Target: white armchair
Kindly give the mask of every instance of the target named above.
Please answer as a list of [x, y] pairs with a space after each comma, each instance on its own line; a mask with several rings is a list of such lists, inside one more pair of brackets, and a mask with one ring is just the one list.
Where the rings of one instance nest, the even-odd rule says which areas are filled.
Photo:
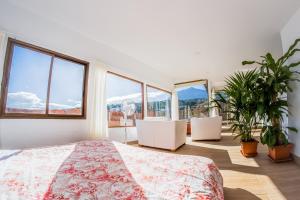
[[168, 149], [174, 151], [186, 142], [186, 133], [187, 125], [185, 121], [170, 121], [172, 120], [166, 121], [141, 120], [136, 120], [137, 133], [138, 139], [138, 144], [140, 145], [159, 148], [166, 149]]
[[192, 118], [191, 121], [191, 139], [194, 140], [219, 140], [221, 139], [222, 121], [222, 117], [220, 116], [216, 116], [214, 117], [196, 118]]

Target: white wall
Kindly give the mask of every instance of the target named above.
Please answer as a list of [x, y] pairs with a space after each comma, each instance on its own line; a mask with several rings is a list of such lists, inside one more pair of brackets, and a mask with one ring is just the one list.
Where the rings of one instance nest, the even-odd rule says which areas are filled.
[[0, 126], [2, 148], [26, 148], [39, 146], [61, 144], [87, 139], [87, 134], [88, 128], [86, 120], [64, 120], [26, 119], [1, 119]]
[[[289, 115], [288, 122], [289, 126], [295, 127], [299, 130], [298, 134], [292, 133], [289, 134], [290, 141], [295, 144], [294, 153], [296, 155], [300, 158], [300, 84], [295, 82], [291, 84], [294, 90], [293, 93], [288, 93], [288, 102], [290, 106], [289, 109], [292, 114]], [[283, 52], [285, 52], [294, 41], [296, 38], [300, 38], [300, 8], [288, 22], [282, 30], [281, 33]], [[299, 61], [300, 59], [300, 55], [298, 52], [289, 62]], [[300, 67], [298, 67], [297, 70], [300, 71]], [[297, 47], [300, 48], [300, 45]]]
[[[126, 75], [135, 79], [140, 80], [155, 86], [170, 90], [172, 89], [172, 80], [168, 77], [162, 75], [150, 67], [127, 55], [99, 42], [91, 40], [73, 30], [69, 30], [62, 26], [51, 21], [42, 18], [31, 13], [8, 4], [1, 4], [0, 11], [0, 31], [5, 32], [7, 36], [13, 37], [36, 45], [88, 61], [100, 60], [109, 66], [109, 70]], [[38, 120], [34, 119], [0, 119], [0, 148], [16, 148], [31, 147], [45, 145], [59, 144], [81, 140], [87, 138], [88, 126], [88, 118], [85, 120], [70, 120], [42, 119]], [[0, 81], [1, 81], [6, 43], [6, 39], [0, 49]], [[119, 128], [114, 128], [109, 131], [114, 139], [118, 140], [122, 140], [122, 136], [118, 136], [118, 134], [123, 134], [124, 130]], [[132, 140], [136, 138], [136, 132], [135, 128], [130, 128], [129, 139]], [[88, 98], [92, 98], [92, 94], [88, 93]]]

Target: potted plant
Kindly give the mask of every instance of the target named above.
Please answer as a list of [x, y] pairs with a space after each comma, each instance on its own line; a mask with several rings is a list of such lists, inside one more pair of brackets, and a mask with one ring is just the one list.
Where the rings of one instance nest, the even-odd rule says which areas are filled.
[[298, 76], [299, 73], [293, 69], [300, 64], [300, 61], [292, 63], [286, 61], [299, 51], [296, 47], [300, 39], [297, 39], [290, 47], [286, 53], [277, 60], [269, 53], [262, 57], [262, 61], [245, 61], [241, 63], [244, 65], [255, 64], [259, 65], [260, 69], [259, 76], [257, 80], [257, 89], [256, 91], [260, 97], [257, 102], [257, 114], [263, 122], [261, 135], [260, 139], [262, 143], [268, 145], [269, 149], [269, 156], [275, 161], [282, 161], [290, 159], [290, 153], [293, 145], [289, 143], [286, 130], [288, 129], [292, 132], [297, 132], [297, 129], [292, 127], [286, 127], [286, 129], [282, 126], [282, 122], [285, 116], [288, 116], [288, 104], [287, 99], [283, 96], [292, 91], [290, 84], [291, 81], [299, 81]]
[[223, 111], [230, 114], [229, 120], [232, 124], [230, 129], [237, 134], [234, 139], [240, 136], [241, 148], [241, 153], [246, 157], [253, 157], [257, 155], [257, 147], [258, 141], [254, 138], [253, 134], [253, 130], [257, 128], [257, 117], [256, 113], [257, 107], [256, 100], [257, 102], [257, 97], [255, 92], [256, 82], [258, 78], [258, 72], [254, 70], [246, 72], [238, 72], [226, 79], [226, 85], [223, 92], [226, 96], [226, 98], [219, 94], [217, 94], [216, 98], [212, 100], [212, 104], [214, 104], [219, 108], [221, 107], [221, 103], [227, 104], [228, 110]]

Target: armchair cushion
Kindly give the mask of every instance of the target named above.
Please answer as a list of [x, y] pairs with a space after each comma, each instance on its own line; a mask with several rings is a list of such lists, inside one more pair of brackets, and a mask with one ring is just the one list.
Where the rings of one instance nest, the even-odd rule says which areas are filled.
[[214, 116], [216, 117], [197, 118], [192, 118], [191, 121], [191, 136], [192, 140], [217, 140], [221, 139], [222, 119], [222, 117], [220, 116]]
[[163, 121], [143, 120], [137, 120], [136, 122], [138, 141], [139, 145], [142, 145], [152, 147], [167, 149], [174, 150], [186, 142], [186, 123], [187, 122], [178, 120], [179, 121]]

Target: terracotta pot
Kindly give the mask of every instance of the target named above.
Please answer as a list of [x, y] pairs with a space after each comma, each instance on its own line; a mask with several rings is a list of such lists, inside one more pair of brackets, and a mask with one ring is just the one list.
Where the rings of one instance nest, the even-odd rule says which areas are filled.
[[289, 145], [284, 145], [276, 146], [272, 148], [269, 147], [269, 156], [275, 161], [284, 161], [289, 160], [291, 159], [291, 155], [290, 155], [293, 145], [291, 144], [287, 144]]
[[242, 155], [244, 155], [246, 157], [255, 157], [257, 154], [257, 149], [258, 141], [254, 140], [255, 141], [247, 142], [242, 142], [241, 140], [241, 151]]

